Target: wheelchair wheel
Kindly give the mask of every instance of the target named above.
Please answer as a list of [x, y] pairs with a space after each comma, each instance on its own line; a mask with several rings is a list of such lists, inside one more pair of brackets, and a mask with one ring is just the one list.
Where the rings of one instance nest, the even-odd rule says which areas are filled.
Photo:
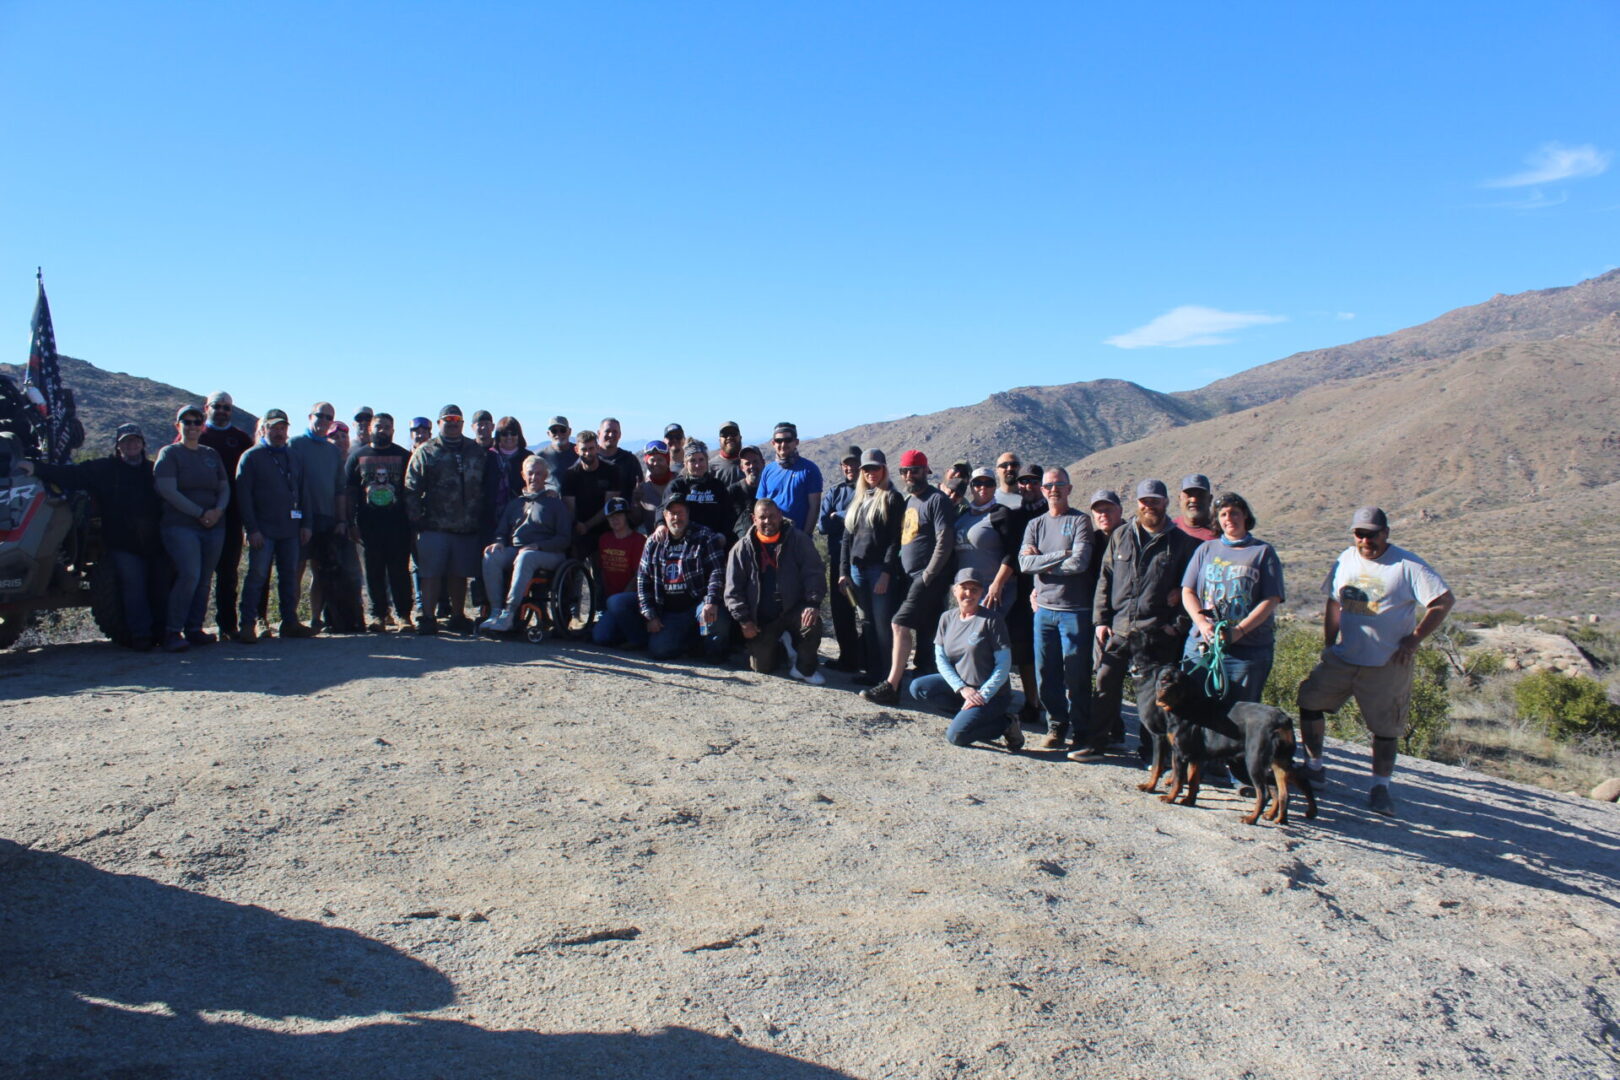
[[526, 602], [520, 606], [516, 622], [517, 628], [530, 644], [542, 644], [547, 637], [546, 621], [542, 608], [532, 603]]
[[552, 629], [561, 636], [570, 639], [580, 639], [588, 636], [595, 620], [594, 589], [588, 564], [578, 560], [567, 560], [553, 574], [550, 592], [550, 609]]

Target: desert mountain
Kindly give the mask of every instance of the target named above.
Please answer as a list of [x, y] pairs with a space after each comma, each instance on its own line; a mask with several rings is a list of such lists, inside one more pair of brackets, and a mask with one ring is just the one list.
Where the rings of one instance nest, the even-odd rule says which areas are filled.
[[1455, 309], [1421, 325], [1337, 347], [1301, 352], [1175, 396], [1199, 406], [1210, 416], [1278, 399], [1320, 383], [1409, 367], [1495, 345], [1552, 339], [1578, 330], [1620, 310], [1620, 268], [1572, 286], [1497, 295], [1484, 303]]
[[1620, 269], [1572, 286], [1497, 296], [1481, 304], [1456, 309], [1418, 326], [1336, 347], [1298, 353], [1191, 391], [1163, 395], [1123, 380], [1109, 379], [1047, 387], [1027, 387], [996, 394], [977, 404], [888, 422], [867, 424], [805, 443], [805, 453], [824, 467], [834, 466], [841, 449], [849, 443], [893, 449], [915, 446], [926, 450], [932, 460], [948, 462], [965, 455], [975, 465], [1008, 448], [1036, 462], [1066, 462], [1120, 443], [1215, 416], [1277, 400], [1319, 384], [1418, 367], [1494, 346], [1533, 341], [1550, 341], [1578, 331], [1620, 311]]
[[1201, 407], [1123, 380], [1105, 379], [1051, 387], [1023, 387], [994, 394], [979, 404], [861, 426], [806, 442], [801, 452], [826, 468], [835, 464], [847, 445], [881, 448], [892, 454], [913, 447], [927, 452], [937, 471], [964, 455], [973, 465], [990, 464], [1001, 451], [1014, 448], [1032, 461], [1058, 463], [1113, 445], [1204, 418], [1207, 414]]
[[[150, 453], [172, 440], [175, 414], [182, 405], [203, 403], [206, 395], [145, 378], [101, 369], [88, 362], [61, 355], [59, 362], [64, 384], [74, 391], [78, 416], [86, 431], [85, 443], [77, 455], [99, 456], [110, 451], [117, 426], [128, 421], [139, 424], [145, 433]], [[0, 364], [0, 371], [20, 386], [26, 373], [26, 365]], [[250, 432], [256, 424], [257, 416], [237, 408], [232, 422]]]
[[1255, 408], [1167, 431], [1090, 455], [1070, 466], [1075, 485], [1084, 491], [1105, 484], [1127, 492], [1143, 476], [1175, 479], [1191, 470], [1208, 473], [1219, 489], [1238, 489], [1249, 499], [1262, 523], [1258, 533], [1277, 542], [1284, 553], [1311, 551], [1311, 581], [1295, 580], [1296, 592], [1308, 587], [1322, 571], [1323, 554], [1344, 544], [1353, 507], [1372, 502], [1389, 510], [1397, 542], [1433, 552], [1462, 595], [1531, 610], [1612, 612], [1620, 603], [1620, 541], [1612, 522], [1602, 523], [1620, 479], [1620, 316], [1610, 315], [1579, 332], [1553, 340], [1498, 345], [1396, 371], [1332, 381]]

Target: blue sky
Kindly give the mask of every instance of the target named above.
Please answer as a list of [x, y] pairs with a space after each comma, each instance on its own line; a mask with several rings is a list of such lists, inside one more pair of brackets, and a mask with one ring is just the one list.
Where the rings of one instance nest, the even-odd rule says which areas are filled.
[[871, 420], [969, 403], [1007, 387], [1117, 376], [1176, 391], [1291, 353], [1390, 331], [1497, 293], [1575, 283], [1620, 262], [1620, 96], [1614, 89], [1620, 6], [1610, 2], [1301, 5], [466, 3], [196, 4], [0, 3], [0, 140], [13, 154], [0, 180], [0, 260], [22, 361], [36, 265], [44, 265], [63, 352], [202, 391], [225, 386], [248, 408], [303, 410], [317, 397], [415, 415], [449, 402], [519, 416], [534, 439], [556, 411], [584, 426], [611, 412], [640, 436], [674, 419], [705, 435], [733, 417], [759, 440], [777, 418], [795, 418], [807, 437]]

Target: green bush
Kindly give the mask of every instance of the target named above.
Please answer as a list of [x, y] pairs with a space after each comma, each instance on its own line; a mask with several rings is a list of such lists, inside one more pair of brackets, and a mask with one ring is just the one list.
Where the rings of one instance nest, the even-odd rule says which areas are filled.
[[[1409, 730], [1402, 747], [1404, 753], [1421, 757], [1429, 756], [1449, 726], [1451, 704], [1447, 685], [1450, 669], [1447, 659], [1436, 650], [1425, 646], [1417, 653], [1409, 716]], [[1294, 626], [1278, 626], [1273, 667], [1262, 697], [1264, 702], [1298, 715], [1297, 692], [1299, 686], [1318, 661], [1323, 647], [1320, 629]], [[1327, 716], [1327, 733], [1338, 739], [1364, 743], [1367, 737], [1358, 707], [1352, 698], [1335, 713]]]
[[1566, 742], [1594, 734], [1620, 736], [1620, 709], [1608, 700], [1604, 685], [1585, 676], [1572, 676], [1549, 670], [1530, 674], [1519, 681], [1514, 688], [1515, 706], [1520, 717], [1539, 726], [1553, 739]]

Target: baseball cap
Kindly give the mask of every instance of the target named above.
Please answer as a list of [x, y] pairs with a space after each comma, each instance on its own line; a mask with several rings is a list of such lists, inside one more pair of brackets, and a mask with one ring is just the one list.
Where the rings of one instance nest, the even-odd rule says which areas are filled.
[[263, 418], [263, 421], [266, 427], [272, 426], [277, 423], [288, 423], [289, 419], [287, 414], [284, 410], [274, 408], [266, 411]]
[[900, 468], [928, 468], [928, 459], [925, 453], [919, 450], [912, 449], [903, 452], [900, 462]]
[[374, 410], [369, 406], [362, 406], [354, 415], [353, 419], [358, 423], [364, 420], [369, 420], [374, 418]]
[[1021, 481], [1028, 479], [1032, 479], [1038, 482], [1041, 480], [1043, 473], [1041, 466], [1034, 463], [1029, 463], [1019, 473], [1017, 479]]
[[676, 505], [686, 505], [688, 501], [686, 494], [679, 491], [671, 491], [666, 494], [660, 508], [666, 510]]
[[1207, 492], [1214, 490], [1208, 477], [1202, 474], [1190, 474], [1183, 477], [1180, 483], [1181, 491], [1192, 490], [1203, 490]]
[[451, 404], [442, 407], [439, 413], [439, 419], [443, 420], [450, 417], [461, 418], [463, 414], [459, 406]]
[[732, 420], [724, 422], [717, 433], [721, 436], [734, 435], [740, 438], [740, 427], [737, 421]]
[[773, 435], [780, 435], [785, 434], [796, 439], [797, 435], [796, 425], [790, 422], [778, 422], [773, 431]]
[[880, 449], [873, 448], [867, 450], [862, 454], [860, 463], [863, 468], [869, 466], [881, 466], [886, 467], [886, 454]]
[[994, 469], [987, 467], [981, 467], [972, 471], [971, 480], [977, 480], [984, 479], [995, 483], [996, 479]]
[[115, 435], [115, 445], [127, 437], [134, 437], [141, 438], [144, 442], [144, 435], [139, 425], [132, 423], [126, 423], [118, 426]]
[[966, 473], [971, 473], [971, 466], [969, 461], [965, 459], [959, 459], [952, 464], [951, 469]]
[[628, 513], [629, 509], [629, 501], [623, 497], [615, 496], [607, 500], [604, 507], [604, 514], [609, 516], [615, 513]]
[[571, 426], [566, 417], [558, 415], [551, 418], [548, 426], [548, 430], [562, 428], [571, 430]]
[[1137, 500], [1147, 497], [1155, 497], [1168, 499], [1168, 491], [1165, 484], [1161, 480], [1153, 479], [1144, 479], [1137, 484], [1136, 495]]
[[1117, 492], [1111, 489], [1100, 489], [1092, 493], [1087, 505], [1093, 507], [1100, 502], [1111, 503], [1117, 507], [1122, 506], [1121, 499]]
[[967, 480], [960, 477], [952, 477], [941, 484], [941, 489], [952, 494], [962, 494], [967, 489]]
[[673, 422], [665, 426], [664, 434], [666, 437], [676, 433], [684, 435], [684, 429], [681, 424]]
[[979, 572], [971, 567], [965, 567], [957, 571], [952, 583], [957, 585], [970, 582], [984, 587], [985, 583]]
[[849, 445], [840, 460], [841, 463], [853, 461], [861, 462], [862, 456], [862, 450], [859, 446]]
[[488, 421], [493, 422], [494, 418], [488, 410], [480, 409], [473, 413], [471, 420], [474, 424], [484, 421]]
[[1356, 510], [1352, 522], [1352, 529], [1385, 529], [1389, 528], [1387, 516], [1382, 509], [1370, 506], [1364, 506]]
[[431, 428], [432, 424], [429, 418], [422, 416], [418, 416], [413, 419], [410, 425], [412, 429], [425, 428]]
[[669, 453], [669, 447], [663, 440], [649, 440], [645, 445], [643, 454], [662, 454], [667, 456]]
[[187, 405], [180, 408], [177, 412], [175, 418], [176, 423], [181, 422], [185, 416], [193, 414], [201, 420], [204, 416], [203, 411], [201, 407], [194, 405]]

